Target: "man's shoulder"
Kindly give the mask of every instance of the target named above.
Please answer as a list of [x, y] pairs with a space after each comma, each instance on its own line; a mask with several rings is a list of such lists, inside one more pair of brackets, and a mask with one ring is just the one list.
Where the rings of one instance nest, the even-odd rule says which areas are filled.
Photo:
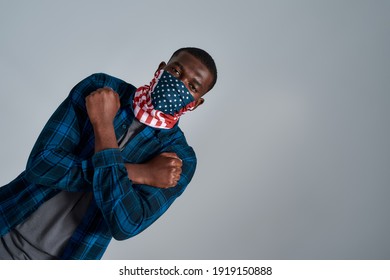
[[182, 166], [183, 171], [182, 175], [183, 179], [186, 183], [187, 186], [194, 175], [196, 169], [197, 163], [197, 157], [195, 152], [193, 148], [189, 145], [183, 132], [177, 124], [172, 130], [171, 128], [173, 145], [168, 148], [167, 152], [172, 152], [176, 153], [179, 158], [183, 161], [183, 168]]
[[186, 155], [186, 157], [191, 157], [195, 159], [196, 159], [196, 155], [194, 150], [188, 143], [184, 133], [178, 125], [176, 125], [171, 129], [165, 130], [161, 130], [159, 134], [160, 134], [160, 139], [161, 141], [166, 143], [173, 144], [176, 148], [181, 150], [181, 154], [182, 153]]
[[118, 83], [123, 83], [130, 84], [125, 81], [125, 80], [109, 74], [102, 72], [98, 72], [94, 73], [85, 78], [85, 79], [89, 80], [87, 79], [93, 80], [99, 82], [101, 81], [105, 83], [117, 82]]
[[94, 73], [84, 79], [97, 85], [103, 85], [107, 87], [110, 87], [117, 91], [120, 90], [120, 87], [127, 87], [135, 91], [136, 87], [123, 79], [111, 75], [106, 73], [100, 72], [96, 73]]
[[117, 77], [105, 73], [99, 72], [101, 73], [94, 73], [88, 76], [75, 85], [71, 91], [70, 96], [73, 102], [80, 105], [84, 104], [85, 97], [91, 93], [99, 88], [107, 87], [111, 88], [119, 94], [121, 98], [121, 100], [129, 98], [136, 91], [136, 87], [129, 83]]

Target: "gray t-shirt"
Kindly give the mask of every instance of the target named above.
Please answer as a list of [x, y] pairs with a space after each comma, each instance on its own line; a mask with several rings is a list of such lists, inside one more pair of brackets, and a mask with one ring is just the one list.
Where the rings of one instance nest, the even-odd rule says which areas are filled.
[[92, 192], [70, 192], [62, 191], [44, 203], [27, 219], [5, 235], [0, 238], [0, 259], [16, 259], [20, 260], [37, 259], [57, 259], [64, 249], [70, 237], [83, 218], [92, 198]]

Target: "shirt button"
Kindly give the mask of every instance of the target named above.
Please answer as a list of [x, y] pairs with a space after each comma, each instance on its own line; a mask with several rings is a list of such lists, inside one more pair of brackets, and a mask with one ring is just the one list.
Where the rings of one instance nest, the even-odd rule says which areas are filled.
[[125, 125], [124, 123], [122, 126], [123, 129], [126, 129], [127, 127], [126, 123]]

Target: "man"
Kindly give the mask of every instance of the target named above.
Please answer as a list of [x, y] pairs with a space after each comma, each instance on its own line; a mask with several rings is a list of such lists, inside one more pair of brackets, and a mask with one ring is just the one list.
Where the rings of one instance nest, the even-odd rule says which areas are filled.
[[161, 62], [150, 84], [137, 89], [128, 83], [105, 74], [94, 74], [77, 84], [49, 120], [40, 135], [29, 157], [26, 170], [10, 183], [0, 189], [0, 259], [100, 259], [112, 238], [123, 240], [138, 234], [159, 218], [185, 189], [194, 174], [196, 163], [195, 153], [188, 144], [177, 123], [182, 114], [195, 108], [203, 103], [203, 95], [213, 87], [217, 78], [215, 63], [208, 53], [198, 48], [184, 48], [176, 51], [167, 63]]

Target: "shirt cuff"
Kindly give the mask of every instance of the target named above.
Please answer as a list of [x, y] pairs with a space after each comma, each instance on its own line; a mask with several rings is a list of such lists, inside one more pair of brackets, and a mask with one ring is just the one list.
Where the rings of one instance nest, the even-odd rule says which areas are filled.
[[124, 161], [121, 155], [121, 153], [119, 149], [115, 148], [113, 149], [109, 149], [103, 150], [95, 154], [92, 158], [92, 163], [95, 169], [98, 168], [102, 168], [109, 167], [120, 164], [124, 164]]
[[86, 160], [84, 160], [81, 162], [84, 178], [84, 180], [90, 184], [92, 184], [93, 177], [94, 171], [93, 173], [94, 168], [93, 166], [92, 159], [90, 158]]

